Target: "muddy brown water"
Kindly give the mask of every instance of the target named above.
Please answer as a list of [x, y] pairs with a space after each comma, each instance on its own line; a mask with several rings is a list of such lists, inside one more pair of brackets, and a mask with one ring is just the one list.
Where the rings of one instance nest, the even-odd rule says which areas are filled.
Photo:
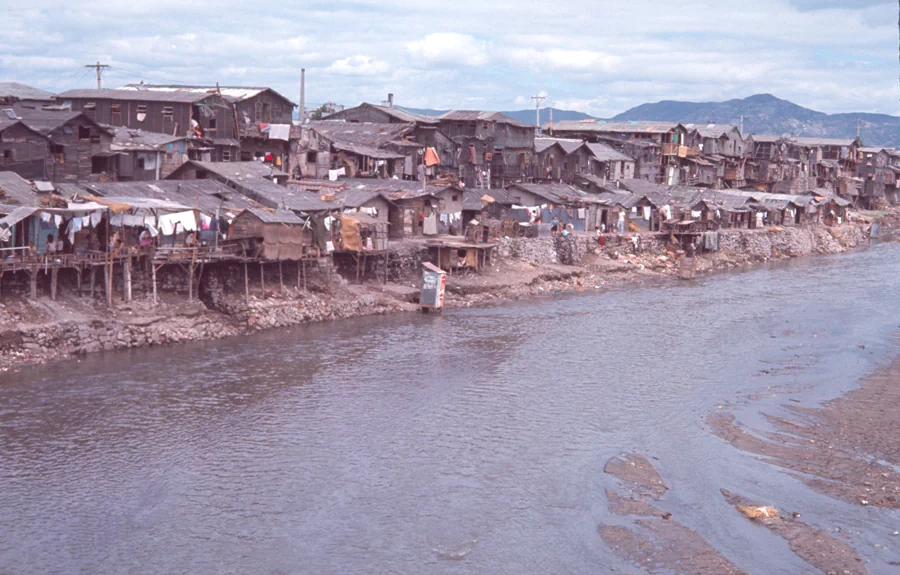
[[707, 541], [721, 556], [746, 573], [791, 574], [812, 572], [782, 537], [745, 519], [720, 495], [723, 488], [765, 504], [799, 512], [809, 527], [833, 534], [855, 548], [870, 573], [891, 573], [900, 557], [900, 516], [896, 510], [858, 506], [826, 496], [763, 457], [736, 449], [711, 431], [707, 419], [721, 407], [750, 428], [770, 429], [765, 413], [786, 416], [783, 405], [814, 407], [853, 388], [863, 377], [896, 358], [900, 310], [900, 245], [882, 245], [852, 254], [806, 259], [740, 273], [704, 277], [695, 282], [537, 300], [487, 308], [449, 311], [441, 317], [412, 314], [350, 320], [270, 332], [246, 338], [107, 354], [0, 375], [0, 573], [281, 573], [527, 573], [668, 572], [664, 566], [640, 567], [607, 547], [597, 526], [628, 527], [634, 522], [609, 512], [606, 491], [621, 487], [603, 466], [623, 451], [645, 454], [670, 489], [654, 505]]

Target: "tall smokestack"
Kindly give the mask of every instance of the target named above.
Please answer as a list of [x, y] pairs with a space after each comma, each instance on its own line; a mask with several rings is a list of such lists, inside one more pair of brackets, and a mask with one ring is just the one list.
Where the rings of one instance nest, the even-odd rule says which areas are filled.
[[388, 106], [389, 108], [393, 108], [393, 93], [389, 93], [388, 96]]
[[299, 118], [301, 125], [305, 122], [306, 117], [305, 110], [305, 69], [301, 69], [301, 84], [300, 91], [299, 114]]

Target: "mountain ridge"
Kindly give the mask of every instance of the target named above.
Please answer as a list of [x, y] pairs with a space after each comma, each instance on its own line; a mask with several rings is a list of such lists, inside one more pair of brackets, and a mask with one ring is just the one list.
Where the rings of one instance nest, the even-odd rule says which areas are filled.
[[[767, 93], [762, 93], [718, 102], [692, 102], [672, 100], [641, 104], [608, 119], [612, 121], [648, 120], [700, 124], [714, 123], [740, 125], [742, 115], [745, 134], [765, 134], [837, 138], [856, 138], [858, 121], [862, 141], [869, 146], [900, 147], [900, 117], [883, 114], [859, 112], [829, 114], [810, 109]], [[553, 108], [553, 121], [591, 119], [601, 119], [576, 110], [564, 110]], [[535, 118], [535, 109], [526, 109], [501, 112], [521, 122], [534, 126]], [[403, 108], [411, 112], [438, 115], [446, 111]], [[546, 108], [541, 110], [541, 123], [548, 122], [549, 114]]]

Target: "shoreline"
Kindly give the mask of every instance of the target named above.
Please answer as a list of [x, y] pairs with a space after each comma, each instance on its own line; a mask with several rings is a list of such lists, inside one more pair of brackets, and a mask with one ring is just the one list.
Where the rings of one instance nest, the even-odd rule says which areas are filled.
[[[32, 302], [15, 296], [0, 301], [0, 374], [18, 371], [21, 367], [77, 358], [89, 353], [250, 335], [263, 330], [345, 318], [418, 311], [419, 261], [414, 259], [399, 282], [352, 285], [341, 279], [339, 285], [328, 284], [324, 276], [311, 278], [308, 292], [291, 287], [266, 289], [265, 294], [257, 281], [248, 302], [234, 291], [226, 294], [227, 269], [208, 278], [206, 300], [189, 302], [178, 294], [163, 294], [159, 305], [154, 305], [149, 294], [136, 297], [130, 304], [116, 303], [111, 310], [102, 302], [67, 294], [54, 303], [44, 297]], [[629, 286], [640, 287], [677, 278], [678, 266], [675, 256], [658, 238], [645, 238], [642, 250], [636, 253], [627, 236], [608, 236], [616, 240], [599, 249], [594, 236], [583, 235], [572, 238], [500, 239], [499, 258], [481, 274], [448, 277], [445, 307], [451, 310], [567, 293], [584, 293]], [[760, 230], [735, 230], [721, 233], [720, 250], [695, 257], [696, 273], [706, 275], [806, 256], [849, 252], [870, 245], [868, 221], [834, 228], [771, 228]], [[574, 265], [559, 262], [570, 260]]]

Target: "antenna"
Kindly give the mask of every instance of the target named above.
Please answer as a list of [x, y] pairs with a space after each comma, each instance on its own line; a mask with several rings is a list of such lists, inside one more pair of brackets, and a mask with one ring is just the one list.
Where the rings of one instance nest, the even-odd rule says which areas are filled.
[[99, 61], [95, 64], [85, 65], [85, 67], [90, 68], [95, 68], [96, 70], [97, 90], [101, 89], [101, 73], [103, 69], [110, 67], [109, 65], [103, 64], [102, 65]]

